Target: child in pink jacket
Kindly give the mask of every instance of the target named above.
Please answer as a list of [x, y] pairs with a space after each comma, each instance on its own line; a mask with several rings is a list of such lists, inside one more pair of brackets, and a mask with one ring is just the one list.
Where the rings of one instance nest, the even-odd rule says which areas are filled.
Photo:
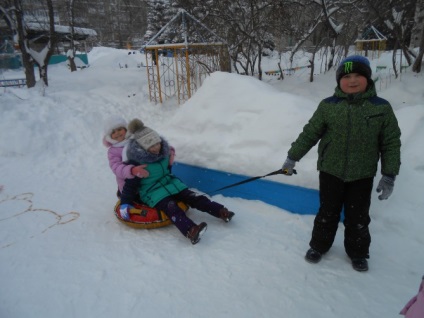
[[[108, 149], [107, 154], [109, 162], [109, 166], [115, 175], [118, 186], [118, 190], [117, 194], [121, 199], [121, 204], [132, 204], [132, 202], [125, 202], [125, 198], [121, 198], [121, 196], [126, 180], [134, 179], [135, 177], [142, 178], [149, 176], [148, 170], [145, 170], [146, 165], [142, 165], [136, 166], [125, 163], [126, 159], [123, 150], [125, 146], [129, 141], [131, 135], [127, 130], [127, 123], [125, 119], [119, 116], [112, 116], [105, 121], [103, 143]], [[125, 209], [121, 215], [121, 217], [127, 220], [129, 219], [128, 209]], [[133, 182], [137, 182], [135, 179]]]

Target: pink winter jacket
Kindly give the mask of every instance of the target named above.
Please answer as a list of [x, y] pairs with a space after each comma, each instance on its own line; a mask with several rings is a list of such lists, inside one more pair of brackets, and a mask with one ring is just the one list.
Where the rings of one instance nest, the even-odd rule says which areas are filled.
[[108, 143], [104, 141], [105, 146], [109, 146], [108, 151], [108, 155], [109, 165], [111, 169], [115, 175], [119, 190], [121, 193], [126, 179], [135, 178], [131, 173], [131, 169], [135, 166], [133, 165], [125, 164], [122, 160], [122, 152], [124, 147], [115, 147]]
[[424, 316], [424, 276], [420, 285], [418, 294], [411, 299], [400, 312], [401, 315], [405, 315], [406, 318], [423, 318]]

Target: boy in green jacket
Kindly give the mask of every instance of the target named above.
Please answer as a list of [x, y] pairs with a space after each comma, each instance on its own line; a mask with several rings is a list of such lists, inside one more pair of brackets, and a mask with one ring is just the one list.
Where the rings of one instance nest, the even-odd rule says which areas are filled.
[[331, 248], [335, 237], [342, 210], [344, 210], [345, 237], [344, 241], [345, 251], [351, 259], [353, 268], [358, 271], [367, 271], [371, 237], [369, 231], [370, 218], [369, 213], [373, 183], [377, 170], [379, 160], [381, 157], [381, 179], [377, 187], [377, 192], [383, 192], [377, 197], [381, 200], [388, 199], [393, 190], [395, 176], [399, 174], [400, 162], [401, 132], [395, 115], [389, 102], [377, 96], [369, 61], [364, 56], [354, 55], [346, 58], [340, 63], [336, 73], [337, 86], [334, 95], [321, 101], [317, 109], [288, 152], [288, 156], [282, 168], [286, 175], [292, 175], [295, 164], [319, 141], [317, 169], [319, 170], [320, 208], [315, 218], [310, 247], [305, 256], [307, 262], [318, 263], [323, 255]]

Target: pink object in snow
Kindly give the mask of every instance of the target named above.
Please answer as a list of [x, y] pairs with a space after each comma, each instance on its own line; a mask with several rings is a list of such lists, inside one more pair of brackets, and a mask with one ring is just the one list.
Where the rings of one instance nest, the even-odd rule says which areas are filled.
[[422, 281], [420, 285], [418, 294], [411, 299], [400, 312], [401, 315], [405, 315], [406, 318], [424, 318], [424, 275]]

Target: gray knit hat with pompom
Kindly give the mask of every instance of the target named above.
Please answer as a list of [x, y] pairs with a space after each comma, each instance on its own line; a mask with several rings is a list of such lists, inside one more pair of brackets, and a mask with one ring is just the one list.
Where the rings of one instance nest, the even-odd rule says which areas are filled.
[[142, 121], [138, 119], [132, 119], [128, 125], [129, 132], [133, 134], [133, 137], [137, 142], [143, 149], [147, 150], [154, 145], [161, 142], [161, 138], [157, 132], [150, 128], [144, 125]]

